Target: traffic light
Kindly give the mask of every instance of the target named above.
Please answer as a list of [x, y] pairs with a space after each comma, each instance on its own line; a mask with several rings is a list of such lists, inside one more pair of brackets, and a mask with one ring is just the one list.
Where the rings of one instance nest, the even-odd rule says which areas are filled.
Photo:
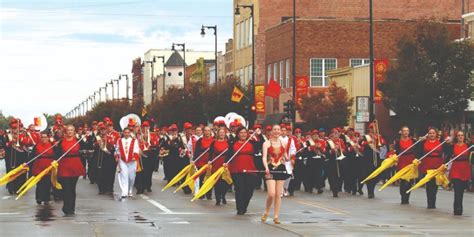
[[250, 110], [250, 106], [248, 105], [244, 105], [244, 111], [243, 109], [244, 115], [244, 117], [248, 120], [249, 120], [249, 116], [251, 111]]
[[288, 102], [284, 102], [284, 112], [286, 113], [286, 117], [289, 117], [287, 118], [292, 119], [293, 109], [293, 101], [291, 100], [286, 101]]

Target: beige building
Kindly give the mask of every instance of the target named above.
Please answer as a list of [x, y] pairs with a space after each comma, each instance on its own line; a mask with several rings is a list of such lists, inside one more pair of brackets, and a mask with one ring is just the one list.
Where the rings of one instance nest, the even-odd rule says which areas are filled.
[[233, 63], [234, 77], [240, 79], [243, 86], [249, 86], [252, 78], [252, 27], [256, 26], [255, 33], [257, 35], [259, 22], [258, 19], [258, 1], [248, 0], [234, 0], [234, 7], [233, 12], [237, 4], [244, 5], [250, 5], [254, 4], [254, 11], [255, 21], [253, 25], [252, 21], [251, 12], [249, 8], [240, 8], [240, 16], [234, 16], [233, 47]]

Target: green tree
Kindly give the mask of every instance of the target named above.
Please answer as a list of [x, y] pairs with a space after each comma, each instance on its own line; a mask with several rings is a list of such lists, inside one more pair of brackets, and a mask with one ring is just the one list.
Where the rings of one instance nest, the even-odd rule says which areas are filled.
[[474, 49], [472, 44], [467, 41], [453, 41], [445, 24], [433, 22], [423, 22], [418, 25], [415, 37], [402, 37], [398, 44], [399, 51], [397, 57], [397, 63], [388, 71], [386, 80], [380, 84], [380, 88], [384, 95], [383, 100], [386, 106], [395, 112], [403, 122], [415, 128], [424, 128], [428, 125], [439, 126], [445, 121], [455, 122], [467, 107], [474, 89], [472, 74], [474, 67]]
[[307, 123], [307, 128], [316, 128], [320, 127], [329, 128], [344, 126], [348, 124], [348, 120], [351, 113], [351, 107], [353, 103], [353, 99], [348, 97], [348, 93], [343, 87], [339, 87], [333, 80], [328, 88], [328, 90], [314, 93], [308, 96], [302, 97], [302, 104], [300, 108], [298, 108], [301, 116]]

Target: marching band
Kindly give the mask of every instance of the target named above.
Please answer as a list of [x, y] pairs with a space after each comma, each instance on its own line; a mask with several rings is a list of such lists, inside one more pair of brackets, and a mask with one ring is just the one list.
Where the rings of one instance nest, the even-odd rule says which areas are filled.
[[[419, 164], [417, 171], [420, 178], [446, 164], [454, 192], [454, 215], [462, 215], [463, 194], [471, 179], [471, 157], [474, 151], [462, 131], [456, 132], [453, 139], [441, 136], [436, 128], [429, 128], [426, 136], [415, 138], [410, 135], [410, 130], [406, 125], [401, 128], [399, 138], [390, 144], [380, 133], [377, 122], [371, 123], [366, 134], [362, 135], [350, 128], [332, 128], [328, 138], [324, 128], [310, 130], [305, 133], [299, 128], [294, 129], [288, 124], [279, 124], [265, 127], [258, 124], [250, 128], [236, 116], [233, 121], [221, 119], [208, 126], [201, 125], [195, 126], [188, 122], [182, 125], [183, 132], [179, 132], [178, 124], [152, 129], [150, 122], [128, 118], [121, 132], [115, 131], [113, 121], [107, 117], [100, 121], [94, 121], [89, 129], [87, 125], [75, 128], [71, 125], [64, 125], [61, 117], [57, 117], [55, 122], [49, 130], [38, 131], [34, 125], [25, 129], [20, 119], [13, 119], [7, 132], [0, 131], [0, 157], [4, 158], [7, 174], [0, 182], [5, 181], [8, 192], [13, 195], [20, 190], [29, 177], [38, 175], [57, 160], [58, 164], [58, 177], [61, 189], [51, 183], [53, 173], [49, 173], [36, 184], [36, 203], [47, 205], [52, 194], [56, 200], [63, 200], [63, 211], [65, 215], [75, 215], [76, 185], [80, 176], [86, 177], [98, 186], [98, 195], [113, 195], [116, 177], [121, 190], [120, 198], [131, 198], [135, 186], [137, 195], [152, 191], [152, 175], [162, 163], [165, 181], [169, 182], [190, 165], [197, 170], [205, 169], [196, 176], [196, 182], [187, 182], [186, 177], [180, 178], [175, 185], [185, 184], [184, 193], [189, 194], [203, 188], [210, 176], [223, 168], [229, 171], [231, 180], [222, 176], [204, 196], [210, 201], [214, 197], [217, 205], [226, 204], [226, 192], [234, 190], [238, 215], [245, 215], [255, 189], [265, 189], [267, 193], [266, 205], [261, 220], [266, 221], [272, 205], [274, 206], [274, 223], [281, 223], [278, 216], [282, 197], [292, 196], [303, 186], [304, 192], [322, 194], [327, 180], [333, 197], [337, 198], [340, 192], [364, 195], [363, 187], [366, 183], [368, 199], [375, 198], [375, 187], [382, 177], [387, 175], [387, 171], [365, 182], [361, 182], [381, 166], [388, 157], [399, 154], [394, 170], [399, 171], [415, 163]], [[437, 178], [426, 182], [427, 209], [436, 209], [436, 195], [440, 184]], [[409, 204], [409, 189], [418, 181], [418, 177], [401, 178], [399, 185], [402, 205]], [[31, 171], [18, 173], [14, 170], [25, 163], [31, 167]]]

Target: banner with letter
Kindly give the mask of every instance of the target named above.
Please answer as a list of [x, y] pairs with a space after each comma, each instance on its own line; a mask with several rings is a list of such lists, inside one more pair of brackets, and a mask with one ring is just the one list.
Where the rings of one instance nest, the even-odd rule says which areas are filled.
[[383, 96], [382, 91], [378, 88], [379, 83], [385, 80], [387, 71], [388, 69], [388, 59], [376, 59], [378, 60], [374, 60], [374, 102], [381, 102]]
[[261, 84], [257, 85], [255, 85], [255, 110], [257, 114], [265, 114], [265, 85]]

